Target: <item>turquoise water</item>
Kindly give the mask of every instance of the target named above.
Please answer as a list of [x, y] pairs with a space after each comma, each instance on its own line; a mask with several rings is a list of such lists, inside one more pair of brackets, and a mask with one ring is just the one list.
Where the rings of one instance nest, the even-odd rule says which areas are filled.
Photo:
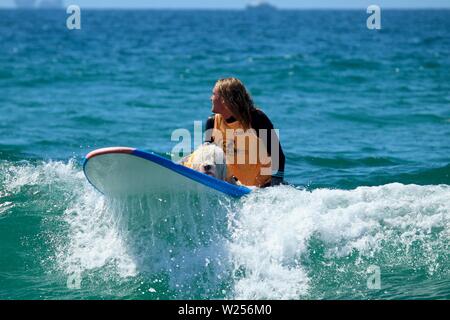
[[[67, 31], [65, 11], [0, 11], [0, 299], [193, 299], [450, 299], [449, 243], [450, 229], [450, 11], [383, 11], [381, 32], [366, 29], [366, 11], [281, 11], [263, 15], [232, 11], [82, 11], [82, 30]], [[162, 204], [146, 201], [121, 205], [103, 197], [88, 184], [82, 172], [83, 155], [96, 148], [119, 145], [137, 147], [167, 155], [177, 142], [171, 141], [171, 133], [180, 127], [193, 131], [193, 120], [205, 120], [210, 113], [209, 97], [216, 79], [227, 76], [238, 76], [247, 85], [258, 105], [268, 114], [278, 129], [287, 159], [286, 178], [291, 185], [259, 191], [239, 201], [167, 197]], [[380, 269], [381, 288], [368, 288], [372, 265]]]

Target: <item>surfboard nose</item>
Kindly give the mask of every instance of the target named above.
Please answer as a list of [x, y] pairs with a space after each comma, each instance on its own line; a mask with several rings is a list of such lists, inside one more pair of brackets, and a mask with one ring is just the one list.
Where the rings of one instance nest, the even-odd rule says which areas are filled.
[[86, 159], [88, 159], [92, 158], [96, 156], [107, 154], [116, 153], [121, 154], [119, 153], [126, 154], [131, 154], [136, 150], [135, 148], [123, 147], [110, 147], [108, 148], [104, 148], [95, 150], [86, 155]]

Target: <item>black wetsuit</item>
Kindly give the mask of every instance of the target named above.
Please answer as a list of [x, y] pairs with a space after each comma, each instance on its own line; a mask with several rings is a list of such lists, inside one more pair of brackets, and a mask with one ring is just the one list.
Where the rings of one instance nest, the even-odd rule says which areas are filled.
[[[271, 133], [270, 135], [270, 130], [275, 128], [270, 120], [261, 110], [257, 109], [253, 109], [251, 112], [251, 120], [250, 122], [251, 128], [255, 130], [259, 139], [259, 129], [268, 129], [266, 150], [269, 156], [271, 156], [271, 149], [272, 143], [278, 144], [279, 150], [278, 149], [279, 159], [278, 172], [273, 174], [272, 173], [272, 177], [277, 179], [271, 179], [280, 183], [284, 180], [285, 160], [285, 156], [278, 138], [275, 134], [275, 137], [273, 141]], [[213, 115], [208, 118], [205, 128], [205, 131], [214, 129], [215, 116]], [[238, 120], [233, 117], [225, 120], [228, 123], [232, 123]], [[212, 142], [212, 137], [210, 135], [205, 137], [205, 142]]]

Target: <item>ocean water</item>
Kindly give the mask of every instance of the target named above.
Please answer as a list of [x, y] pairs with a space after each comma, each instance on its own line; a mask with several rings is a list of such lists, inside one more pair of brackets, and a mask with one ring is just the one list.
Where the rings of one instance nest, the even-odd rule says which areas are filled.
[[[382, 31], [367, 30], [365, 11], [281, 11], [263, 14], [235, 11], [82, 11], [82, 30], [67, 30], [65, 11], [26, 11], [2, 10], [0, 20], [0, 299], [450, 299], [450, 11], [382, 11]], [[99, 194], [87, 183], [82, 171], [83, 156], [97, 148], [109, 146], [131, 146], [168, 155], [177, 142], [170, 140], [174, 129], [185, 128], [193, 132], [194, 121], [204, 121], [210, 114], [209, 96], [217, 78], [236, 75], [248, 86], [257, 105], [267, 113], [278, 129], [287, 160], [286, 179], [290, 185], [260, 190], [240, 200], [197, 198], [179, 198], [169, 195], [160, 204], [149, 198], [132, 203], [118, 203]]]

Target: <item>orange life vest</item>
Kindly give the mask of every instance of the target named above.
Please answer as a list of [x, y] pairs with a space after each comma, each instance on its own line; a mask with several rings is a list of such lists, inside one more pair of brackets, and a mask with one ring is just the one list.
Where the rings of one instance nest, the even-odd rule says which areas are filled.
[[243, 184], [247, 186], [252, 186], [261, 187], [267, 185], [271, 180], [271, 160], [267, 153], [265, 142], [257, 136], [254, 130], [244, 130], [242, 124], [238, 121], [227, 123], [221, 114], [215, 114], [214, 129], [212, 133], [213, 141], [215, 144], [223, 148], [226, 156], [227, 172], [227, 178], [234, 176]]

